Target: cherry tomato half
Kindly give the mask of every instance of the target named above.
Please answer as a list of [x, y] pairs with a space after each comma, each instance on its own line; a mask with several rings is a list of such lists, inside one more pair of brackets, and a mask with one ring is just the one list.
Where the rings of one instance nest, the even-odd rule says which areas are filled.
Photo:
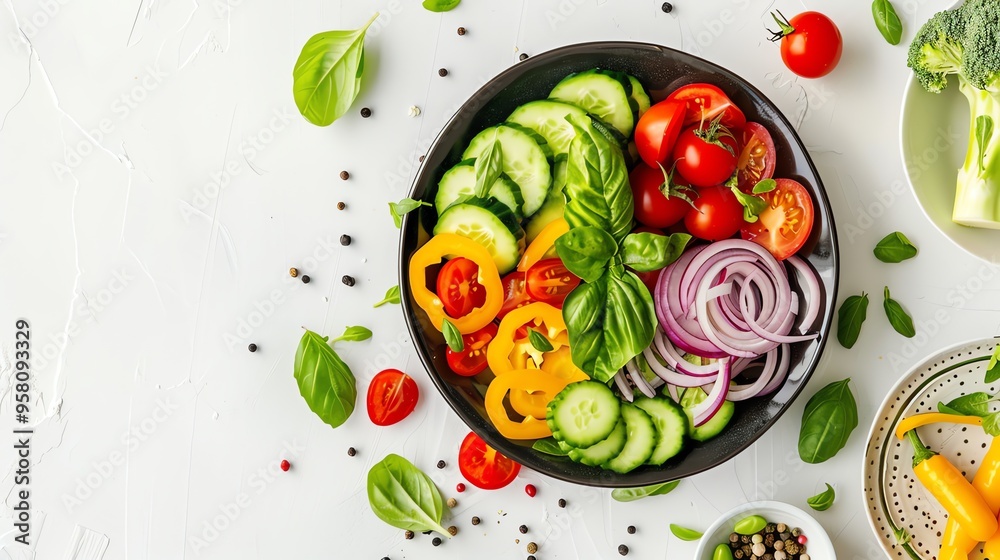
[[501, 454], [491, 447], [474, 432], [470, 432], [462, 442], [459, 453], [459, 466], [462, 476], [472, 484], [482, 489], [492, 490], [502, 488], [512, 482], [520, 471], [521, 465]]
[[677, 89], [667, 97], [667, 100], [685, 101], [687, 108], [684, 126], [706, 122], [711, 122], [721, 115], [721, 124], [731, 129], [741, 129], [746, 123], [745, 115], [729, 98], [720, 88], [711, 84], [703, 83], [694, 83]]
[[437, 293], [441, 300], [447, 314], [454, 319], [468, 315], [472, 310], [485, 304], [486, 296], [485, 288], [478, 281], [479, 267], [472, 260], [462, 257], [457, 257], [447, 261], [442, 267], [437, 278]]
[[480, 330], [470, 334], [463, 335], [464, 349], [460, 352], [454, 352], [449, 346], [446, 350], [446, 356], [447, 362], [452, 371], [461, 376], [470, 377], [477, 375], [487, 368], [487, 346], [495, 338], [498, 328], [495, 323], [490, 323]]
[[[663, 172], [659, 167], [653, 167], [640, 163], [632, 171], [629, 176], [630, 185], [633, 193], [635, 218], [642, 224], [654, 228], [664, 228], [669, 227], [681, 221], [690, 208], [690, 204], [680, 196], [666, 196], [661, 189], [666, 181]], [[689, 192], [688, 197], [694, 196], [694, 192]]]
[[737, 148], [736, 141], [731, 134], [718, 134], [714, 142], [702, 138], [696, 132], [705, 128], [691, 127], [682, 132], [675, 146], [674, 153], [677, 172], [696, 187], [708, 187], [718, 185], [728, 180], [736, 170], [737, 160]]
[[366, 402], [369, 417], [374, 424], [381, 426], [386, 426], [394, 424], [406, 418], [414, 409], [419, 397], [419, 390], [414, 380], [403, 372], [393, 369], [389, 369], [379, 372], [372, 380], [368, 389]]
[[812, 10], [795, 15], [788, 23], [775, 18], [782, 30], [775, 35], [781, 39], [781, 59], [791, 71], [800, 76], [808, 78], [817, 78], [827, 75], [836, 67], [840, 60], [843, 48], [842, 36], [836, 24], [824, 14]]
[[502, 320], [509, 312], [532, 302], [532, 300], [526, 289], [526, 272], [514, 271], [503, 277], [501, 282], [504, 290], [504, 302], [498, 314], [497, 318]]
[[664, 100], [654, 105], [641, 116], [635, 128], [635, 142], [638, 153], [647, 166], [656, 168], [658, 164], [666, 164], [673, 151], [673, 147], [684, 125], [687, 102], [672, 100]]
[[743, 191], [749, 193], [760, 180], [767, 179], [773, 176], [776, 160], [776, 151], [771, 135], [764, 126], [754, 122], [748, 122], [743, 131], [741, 141], [741, 151], [737, 162], [738, 182], [738, 188]]
[[530, 267], [526, 274], [526, 290], [533, 301], [543, 302], [556, 307], [561, 307], [565, 299], [581, 282], [580, 278], [568, 271], [560, 258], [549, 258], [540, 261]]
[[716, 241], [729, 238], [739, 231], [744, 222], [744, 209], [730, 188], [722, 186], [714, 186], [698, 189], [699, 196], [694, 199], [694, 208], [691, 208], [685, 217], [685, 225], [689, 233], [698, 238], [712, 241]]
[[772, 191], [762, 195], [768, 203], [767, 208], [759, 214], [757, 223], [744, 223], [740, 235], [745, 239], [758, 243], [767, 249], [779, 261], [795, 254], [809, 238], [814, 222], [814, 208], [811, 196], [804, 186], [792, 179], [776, 179], [777, 187]]

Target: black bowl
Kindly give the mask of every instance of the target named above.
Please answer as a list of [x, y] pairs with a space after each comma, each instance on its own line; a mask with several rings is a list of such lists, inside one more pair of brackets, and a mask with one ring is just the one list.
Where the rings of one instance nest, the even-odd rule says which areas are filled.
[[[719, 436], [660, 467], [644, 467], [627, 474], [618, 474], [535, 452], [528, 442], [510, 441], [499, 434], [488, 419], [483, 404], [484, 386], [474, 378], [463, 378], [452, 373], [445, 362], [445, 342], [404, 287], [402, 304], [408, 327], [418, 353], [437, 388], [462, 420], [493, 447], [525, 466], [558, 479], [591, 486], [630, 487], [659, 483], [686, 477], [722, 464], [751, 445], [777, 420], [803, 388], [818, 363], [831, 326], [836, 297], [839, 265], [838, 246], [831, 207], [819, 176], [792, 125], [760, 91], [730, 71], [696, 57], [663, 46], [626, 42], [598, 42], [566, 46], [528, 59], [503, 72], [477, 91], [444, 127], [427, 154], [410, 194], [413, 199], [433, 200], [437, 183], [445, 170], [459, 161], [463, 148], [478, 131], [503, 121], [519, 104], [546, 97], [553, 86], [569, 73], [598, 68], [627, 72], [639, 78], [656, 102], [681, 85], [707, 81], [723, 89], [751, 120], [768, 127], [777, 148], [776, 177], [795, 178], [809, 189], [816, 204], [816, 220], [812, 235], [800, 255], [808, 255], [808, 261], [820, 275], [823, 290], [817, 340], [792, 346], [790, 377], [776, 394], [740, 403], [729, 427]], [[404, 217], [399, 252], [400, 286], [409, 286], [408, 262], [412, 253], [427, 241], [436, 218], [433, 208], [424, 207]]]

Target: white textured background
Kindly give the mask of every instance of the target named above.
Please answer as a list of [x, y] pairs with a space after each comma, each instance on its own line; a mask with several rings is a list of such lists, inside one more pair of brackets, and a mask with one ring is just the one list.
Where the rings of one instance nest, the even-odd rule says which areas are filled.
[[[830, 481], [840, 493], [835, 507], [817, 516], [833, 537], [842, 560], [883, 558], [866, 523], [861, 496], [861, 455], [872, 414], [891, 384], [922, 356], [956, 341], [1000, 333], [1000, 284], [994, 269], [954, 249], [924, 218], [905, 185], [897, 140], [899, 100], [906, 77], [905, 48], [887, 46], [875, 30], [868, 1], [677, 0], [670, 16], [653, 0], [466, 0], [451, 14], [429, 14], [414, 0], [180, 1], [3, 0], [0, 19], [0, 338], [2, 349], [0, 434], [12, 427], [10, 354], [16, 317], [31, 320], [34, 346], [33, 548], [11, 544], [13, 452], [0, 452], [0, 558], [95, 558], [70, 546], [78, 526], [108, 537], [107, 559], [523, 558], [525, 541], [537, 541], [541, 558], [614, 558], [619, 542], [631, 546], [630, 558], [690, 559], [694, 547], [668, 535], [668, 522], [704, 529], [721, 512], [748, 499], [773, 498], [799, 505]], [[842, 294], [873, 294], [863, 338], [851, 352], [832, 343], [806, 397], [828, 381], [852, 376], [862, 422], [846, 450], [825, 465], [803, 465], [794, 450], [804, 398], [755, 446], [724, 466], [685, 482], [672, 495], [629, 504], [614, 503], [606, 491], [573, 487], [525, 471], [517, 483], [500, 492], [467, 491], [453, 515], [462, 533], [436, 550], [425, 536], [409, 541], [371, 515], [363, 487], [368, 466], [390, 452], [404, 454], [434, 477], [448, 496], [458, 481], [456, 448], [467, 430], [437, 395], [411, 349], [399, 307], [370, 308], [396, 280], [396, 238], [385, 203], [405, 196], [418, 158], [459, 103], [518, 57], [576, 42], [611, 39], [650, 41], [693, 52], [736, 71], [765, 92], [797, 125], [826, 183], [837, 216], [843, 251]], [[334, 336], [350, 323], [373, 328], [374, 340], [338, 346], [365, 390], [374, 371], [393, 365], [415, 376], [423, 394], [415, 414], [394, 428], [374, 429], [361, 407], [344, 427], [332, 431], [307, 409], [292, 378], [292, 357], [303, 326]], [[291, 95], [291, 69], [302, 45], [314, 32], [357, 27], [378, 9], [383, 15], [368, 33], [365, 84], [353, 111], [329, 128], [313, 127], [298, 116]], [[782, 66], [777, 46], [764, 40], [772, 7], [791, 15], [809, 7], [835, 18], [847, 43], [839, 69], [819, 81], [795, 79]], [[884, 234], [901, 229], [922, 249], [918, 258], [892, 267], [876, 262], [869, 251]], [[913, 313], [920, 335], [908, 342], [891, 331], [880, 308], [883, 284]], [[896, 0], [909, 41], [917, 24], [945, 5], [941, 0]], [[308, 286], [287, 277], [293, 265], [314, 279]], [[521, 490], [528, 481], [540, 487], [534, 500]], [[281, 457], [295, 464], [288, 474], [276, 469]], [[353, 289], [340, 284], [343, 273], [359, 279]], [[343, 232], [355, 238], [348, 248], [336, 242]], [[356, 113], [364, 105], [375, 112], [367, 121]], [[417, 119], [406, 116], [410, 104], [424, 111]], [[554, 506], [560, 496], [571, 502], [565, 511]], [[485, 521], [474, 529], [467, 520], [474, 514]], [[450, 463], [443, 472], [433, 466], [442, 457]]]

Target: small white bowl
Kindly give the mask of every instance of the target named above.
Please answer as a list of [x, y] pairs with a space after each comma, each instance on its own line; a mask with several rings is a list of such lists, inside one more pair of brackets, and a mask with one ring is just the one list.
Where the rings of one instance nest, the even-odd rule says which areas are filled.
[[759, 501], [741, 505], [724, 514], [708, 528], [698, 545], [694, 560], [711, 560], [715, 549], [719, 544], [728, 543], [735, 524], [740, 520], [750, 515], [760, 515], [769, 522], [784, 523], [790, 527], [799, 527], [808, 540], [806, 544], [807, 552], [812, 560], [836, 560], [836, 552], [828, 535], [821, 525], [811, 516], [799, 508], [778, 501]]

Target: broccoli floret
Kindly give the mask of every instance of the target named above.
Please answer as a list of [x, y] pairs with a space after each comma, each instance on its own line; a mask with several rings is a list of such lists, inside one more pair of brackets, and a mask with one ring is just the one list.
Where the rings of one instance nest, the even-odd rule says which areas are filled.
[[1000, 66], [1000, 0], [967, 0], [959, 9], [937, 13], [919, 31], [910, 46], [907, 63], [920, 83], [928, 92], [938, 93], [948, 86], [948, 75], [956, 76], [960, 90], [968, 99], [970, 106], [970, 134], [966, 160], [959, 171], [953, 220], [962, 225], [1000, 229], [1000, 137]]

